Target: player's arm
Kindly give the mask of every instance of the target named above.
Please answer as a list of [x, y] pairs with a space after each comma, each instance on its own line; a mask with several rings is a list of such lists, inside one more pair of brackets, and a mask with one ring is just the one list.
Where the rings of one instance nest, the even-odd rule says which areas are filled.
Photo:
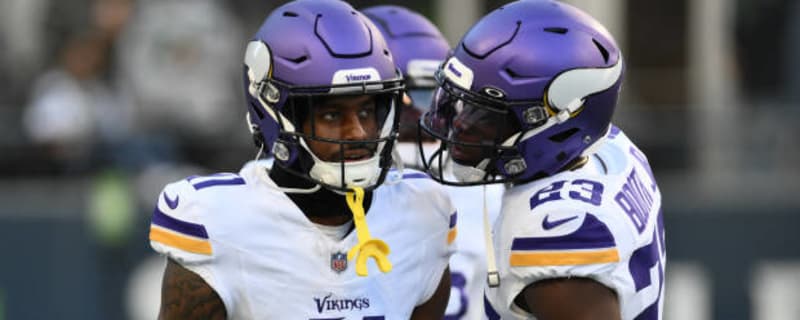
[[617, 295], [613, 290], [592, 279], [574, 277], [572, 278], [563, 278], [549, 279], [538, 281], [528, 286], [517, 296], [516, 303], [531, 313], [539, 320], [594, 320], [619, 320], [621, 316]]
[[410, 318], [412, 320], [439, 320], [443, 319], [445, 313], [449, 298], [451, 286], [451, 276], [448, 266], [443, 273], [439, 283], [434, 293], [429, 300], [415, 308]]
[[219, 295], [197, 274], [183, 267], [169, 258], [162, 283], [161, 302], [159, 315], [159, 319], [163, 320], [180, 319], [225, 319], [227, 316], [225, 307]]

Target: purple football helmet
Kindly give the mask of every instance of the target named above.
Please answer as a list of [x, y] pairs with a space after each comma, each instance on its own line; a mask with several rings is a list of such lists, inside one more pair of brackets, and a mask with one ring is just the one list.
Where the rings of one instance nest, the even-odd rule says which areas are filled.
[[[381, 34], [370, 20], [343, 1], [313, 0], [298, 0], [286, 4], [274, 10], [265, 20], [247, 47], [244, 62], [244, 86], [248, 107], [248, 122], [258, 145], [273, 155], [276, 164], [291, 173], [332, 190], [345, 191], [355, 186], [369, 190], [379, 186], [392, 163], [391, 152], [396, 137], [399, 113], [396, 109], [403, 86], [402, 77], [396, 68], [390, 52]], [[354, 97], [368, 94], [374, 101], [377, 130], [375, 139], [363, 140], [334, 139], [317, 136], [313, 114], [315, 106], [336, 97]], [[311, 142], [339, 144], [340, 161], [323, 160], [308, 147]], [[372, 152], [366, 160], [344, 161], [345, 148], [366, 147]], [[312, 129], [303, 131], [307, 119]]]
[[450, 48], [447, 41], [433, 23], [420, 14], [403, 7], [394, 5], [381, 5], [363, 9], [362, 12], [371, 19], [382, 33], [393, 55], [396, 64], [403, 74], [408, 92], [411, 97], [415, 107], [424, 109], [421, 111], [427, 111], [434, 90], [436, 86], [435, 73], [441, 63], [447, 56]]
[[[468, 31], [437, 73], [439, 88], [434, 95], [432, 109], [422, 117], [421, 128], [441, 141], [440, 149], [424, 156], [426, 168], [436, 180], [447, 184], [470, 185], [503, 182], [523, 182], [551, 175], [563, 169], [576, 158], [592, 153], [590, 148], [606, 135], [615, 106], [623, 76], [622, 55], [615, 41], [606, 29], [592, 17], [574, 7], [553, 0], [523, 0], [508, 4], [486, 15]], [[455, 179], [448, 179], [449, 174], [437, 168], [449, 168]]]
[[[406, 95], [403, 100], [399, 126], [399, 134], [396, 148], [406, 167], [422, 168], [422, 161], [416, 146], [419, 119], [423, 113], [429, 110], [433, 92], [436, 88], [435, 74], [440, 65], [448, 55], [450, 48], [448, 42], [434, 24], [421, 14], [400, 6], [390, 5], [381, 5], [363, 9], [362, 12], [371, 19], [382, 33], [393, 55], [397, 66], [403, 74], [406, 85]], [[434, 150], [438, 145], [426, 142], [425, 147]], [[434, 142], [430, 138], [425, 141]]]

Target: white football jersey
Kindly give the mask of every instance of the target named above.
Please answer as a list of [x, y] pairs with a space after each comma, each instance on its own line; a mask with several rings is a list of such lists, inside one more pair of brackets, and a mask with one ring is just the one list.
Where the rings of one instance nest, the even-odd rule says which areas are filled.
[[[456, 250], [450, 260], [451, 284], [451, 291], [444, 320], [473, 320], [482, 319], [484, 314], [484, 306], [483, 297], [487, 271], [486, 250], [483, 219], [484, 195], [490, 227], [499, 213], [504, 188], [502, 184], [491, 184], [484, 186], [458, 187], [454, 186], [445, 186], [459, 214], [457, 223], [458, 233], [455, 240]], [[418, 168], [423, 166], [417, 143], [400, 142], [395, 145], [406, 167]], [[422, 145], [426, 155], [432, 154], [438, 148], [438, 144], [426, 143]]]
[[368, 277], [356, 276], [354, 261], [346, 261], [347, 251], [357, 243], [357, 234], [354, 230], [338, 242], [323, 234], [275, 184], [268, 176], [264, 163], [255, 162], [245, 166], [239, 174], [219, 174], [201, 177], [192, 177], [167, 185], [161, 194], [152, 219], [150, 234], [151, 245], [156, 251], [173, 259], [199, 275], [220, 295], [230, 319], [408, 319], [415, 307], [427, 301], [433, 294], [450, 257], [455, 233], [456, 212], [442, 187], [422, 173], [409, 171], [376, 189], [366, 218], [371, 236], [386, 241], [391, 251], [388, 258], [394, 266], [390, 272], [383, 274], [371, 258], [368, 263]]
[[514, 298], [528, 285], [543, 279], [573, 277], [582, 277], [594, 279], [615, 291], [619, 300], [622, 319], [661, 319], [663, 302], [665, 261], [664, 228], [661, 213], [661, 195], [645, 155], [617, 128], [613, 126], [585, 167], [511, 188], [504, 194], [502, 208], [493, 232], [501, 281], [499, 287], [486, 289], [487, 306], [486, 314], [489, 319], [536, 319], [514, 304]]
[[[451, 290], [445, 320], [471, 320], [484, 318], [483, 295], [487, 272], [486, 251], [484, 240], [483, 210], [484, 202], [484, 186], [460, 187], [447, 186], [450, 196], [458, 212], [458, 234], [455, 241], [457, 249], [450, 260], [451, 282]], [[486, 203], [490, 226], [499, 213], [503, 191], [503, 185], [499, 184], [486, 185]]]

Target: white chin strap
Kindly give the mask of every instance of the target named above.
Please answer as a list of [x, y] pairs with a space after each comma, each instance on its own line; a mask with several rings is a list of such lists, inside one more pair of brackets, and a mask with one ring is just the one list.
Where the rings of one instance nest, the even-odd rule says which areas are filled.
[[487, 273], [487, 282], [488, 286], [493, 288], [499, 286], [500, 282], [499, 274], [495, 258], [495, 250], [492, 239], [493, 239], [492, 232], [492, 226], [490, 222], [487, 203], [487, 186], [483, 184], [483, 226], [484, 242], [486, 251]]
[[324, 183], [335, 186], [352, 186], [366, 188], [375, 184], [380, 174], [379, 158], [378, 154], [366, 160], [344, 163], [344, 177], [342, 177], [341, 167], [343, 163], [337, 162], [326, 162], [319, 159], [312, 153], [314, 160], [314, 164], [309, 173], [311, 177]]

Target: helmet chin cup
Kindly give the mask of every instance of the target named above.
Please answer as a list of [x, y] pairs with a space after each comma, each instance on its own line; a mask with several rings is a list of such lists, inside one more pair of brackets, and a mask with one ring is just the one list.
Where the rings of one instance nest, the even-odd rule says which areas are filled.
[[483, 159], [478, 165], [474, 166], [463, 165], [457, 163], [451, 159], [449, 159], [451, 171], [453, 175], [459, 182], [468, 183], [478, 182], [483, 180], [485, 178], [486, 174], [485, 168], [488, 166], [490, 159]]
[[[355, 162], [347, 162], [343, 163], [337, 162], [327, 162], [319, 160], [314, 156], [315, 160], [314, 164], [309, 172], [310, 177], [328, 185], [343, 188], [356, 187], [367, 188], [375, 184], [379, 178], [381, 169], [379, 163], [380, 157], [376, 155], [369, 159]], [[344, 175], [342, 175], [341, 165], [344, 165]]]

